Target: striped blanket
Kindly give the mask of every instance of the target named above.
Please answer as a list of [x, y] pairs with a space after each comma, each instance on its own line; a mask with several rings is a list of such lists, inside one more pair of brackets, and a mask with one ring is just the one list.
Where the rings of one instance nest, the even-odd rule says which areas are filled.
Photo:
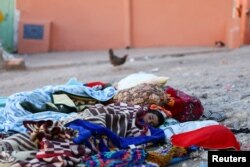
[[13, 163], [22, 160], [30, 160], [34, 158], [38, 149], [35, 143], [30, 140], [30, 136], [26, 134], [15, 134], [11, 136], [0, 141], [0, 166], [3, 164]]
[[78, 113], [74, 116], [68, 119], [63, 120], [61, 124], [66, 124], [74, 120], [78, 119], [85, 120], [98, 125], [105, 127], [110, 130], [117, 135], [123, 137], [134, 137], [142, 135], [150, 135], [150, 131], [146, 125], [140, 126], [138, 126], [137, 122], [137, 118], [136, 118], [138, 113], [146, 112], [149, 108], [138, 105], [129, 105], [125, 103], [113, 103], [106, 106], [105, 106], [101, 104], [97, 104], [90, 108], [86, 109], [82, 112]]

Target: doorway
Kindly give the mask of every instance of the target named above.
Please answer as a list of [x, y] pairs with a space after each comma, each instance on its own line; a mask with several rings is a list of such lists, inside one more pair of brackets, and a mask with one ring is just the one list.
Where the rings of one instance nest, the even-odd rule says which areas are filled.
[[0, 0], [0, 10], [2, 14], [3, 18], [2, 22], [0, 24], [0, 38], [2, 45], [6, 51], [13, 52], [14, 50], [13, 42], [14, 40], [14, 16], [15, 4], [15, 0]]

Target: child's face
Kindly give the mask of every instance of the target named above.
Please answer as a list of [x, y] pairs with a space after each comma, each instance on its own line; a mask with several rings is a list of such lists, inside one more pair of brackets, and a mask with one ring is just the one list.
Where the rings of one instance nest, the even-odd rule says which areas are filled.
[[157, 116], [158, 115], [156, 115], [152, 113], [146, 113], [143, 118], [144, 122], [154, 127], [157, 127], [159, 124], [159, 120]]

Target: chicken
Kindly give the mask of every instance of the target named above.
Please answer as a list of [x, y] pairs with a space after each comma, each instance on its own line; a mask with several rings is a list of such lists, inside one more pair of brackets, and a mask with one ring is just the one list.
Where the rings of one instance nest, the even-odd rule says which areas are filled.
[[109, 55], [110, 63], [114, 66], [118, 66], [124, 64], [126, 62], [128, 55], [124, 55], [123, 57], [119, 57], [115, 55], [112, 49], [109, 49]]

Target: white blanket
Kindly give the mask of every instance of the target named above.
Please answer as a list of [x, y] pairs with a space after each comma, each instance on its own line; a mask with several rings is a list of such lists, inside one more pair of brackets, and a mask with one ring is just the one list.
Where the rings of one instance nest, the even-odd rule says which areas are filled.
[[207, 120], [203, 121], [190, 121], [182, 123], [174, 124], [176, 125], [164, 126], [165, 125], [160, 126], [160, 130], [161, 129], [164, 131], [165, 135], [165, 141], [168, 142], [170, 142], [169, 141], [173, 135], [182, 133], [191, 131], [204, 127], [214, 125], [218, 125], [219, 123], [213, 120]]

